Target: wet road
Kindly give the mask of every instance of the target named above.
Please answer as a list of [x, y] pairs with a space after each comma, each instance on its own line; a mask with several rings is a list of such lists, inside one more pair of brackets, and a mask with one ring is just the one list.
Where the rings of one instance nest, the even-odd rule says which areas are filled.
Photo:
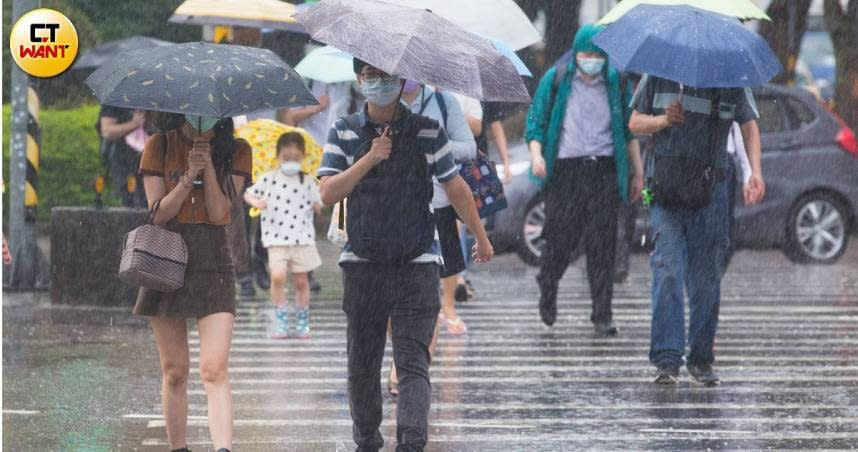
[[[713, 389], [692, 385], [684, 371], [679, 387], [655, 387], [647, 357], [649, 323], [649, 273], [646, 255], [634, 256], [631, 281], [616, 288], [615, 319], [622, 332], [617, 339], [595, 339], [589, 321], [589, 300], [582, 260], [574, 264], [562, 280], [558, 321], [551, 330], [541, 324], [536, 307], [535, 269], [523, 265], [513, 256], [502, 256], [471, 275], [479, 297], [459, 308], [470, 330], [466, 336], [443, 335], [432, 368], [433, 392], [430, 451], [550, 451], [588, 449], [679, 450], [698, 449], [858, 449], [858, 249], [854, 245], [836, 266], [793, 266], [777, 251], [739, 251], [723, 285], [724, 298], [716, 351], [722, 386]], [[27, 307], [27, 300], [4, 309], [4, 445], [10, 450], [166, 450], [165, 433], [159, 407], [157, 358], [146, 325], [120, 311], [75, 311]], [[308, 340], [271, 341], [265, 337], [266, 304], [261, 300], [241, 301], [231, 357], [231, 373], [236, 407], [235, 451], [353, 451], [345, 386], [345, 320], [338, 306], [338, 270], [328, 265], [320, 276], [326, 288], [312, 307], [313, 338]], [[205, 394], [195, 369], [189, 384], [189, 440], [193, 450], [206, 450], [209, 438], [205, 417]], [[395, 401], [387, 398], [383, 431], [389, 451], [393, 449]], [[192, 367], [199, 362], [198, 336], [191, 336]], [[331, 248], [324, 246], [325, 262], [333, 262]]]

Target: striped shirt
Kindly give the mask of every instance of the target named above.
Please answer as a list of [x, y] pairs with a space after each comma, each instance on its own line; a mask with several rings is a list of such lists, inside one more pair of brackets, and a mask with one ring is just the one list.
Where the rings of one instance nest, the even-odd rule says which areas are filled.
[[[348, 169], [354, 162], [357, 153], [361, 151], [364, 145], [357, 132], [349, 127], [345, 119], [341, 118], [335, 122], [328, 135], [328, 139], [324, 149], [321, 165], [317, 174], [319, 178], [337, 175]], [[420, 130], [417, 135], [417, 152], [425, 154], [429, 167], [429, 174], [433, 175], [442, 183], [449, 181], [458, 175], [458, 168], [453, 158], [446, 132], [436, 124], [434, 128]], [[435, 241], [422, 255], [414, 259], [411, 263], [433, 263], [444, 265], [436, 230]], [[362, 128], [368, 125], [379, 135], [383, 132], [384, 124], [375, 123], [369, 120], [366, 105], [358, 114], [359, 123]], [[340, 258], [340, 262], [370, 262], [355, 255], [347, 242]], [[399, 106], [405, 110], [403, 117], [413, 114], [403, 106]], [[404, 120], [399, 119], [396, 126]]]

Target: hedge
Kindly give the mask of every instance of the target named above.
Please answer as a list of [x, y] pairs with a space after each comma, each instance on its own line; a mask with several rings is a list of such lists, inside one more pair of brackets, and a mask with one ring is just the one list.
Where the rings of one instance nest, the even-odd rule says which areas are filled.
[[[99, 105], [89, 105], [67, 110], [42, 110], [40, 114], [41, 132], [41, 150], [39, 184], [39, 198], [38, 217], [41, 222], [49, 221], [51, 207], [68, 206], [93, 205], [95, 198], [93, 186], [96, 177], [104, 173], [99, 154], [99, 141], [95, 126], [99, 110]], [[7, 184], [7, 189], [3, 196], [4, 220], [8, 219], [10, 137], [11, 133], [9, 120], [11, 108], [7, 103], [3, 108], [3, 134], [2, 138], [3, 160], [3, 179]], [[105, 200], [108, 205], [119, 205], [118, 199], [108, 194]]]

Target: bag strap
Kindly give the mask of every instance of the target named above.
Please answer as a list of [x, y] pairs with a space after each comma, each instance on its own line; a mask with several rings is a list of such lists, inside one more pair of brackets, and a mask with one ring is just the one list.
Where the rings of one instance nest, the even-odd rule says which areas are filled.
[[158, 209], [159, 209], [162, 200], [158, 200], [154, 205], [150, 211], [149, 219], [148, 220], [148, 224], [153, 225], [154, 225], [154, 220]]
[[444, 128], [447, 129], [448, 117], [448, 112], [446, 102], [442, 94], [442, 93], [436, 91], [434, 94], [437, 103], [442, 116]]

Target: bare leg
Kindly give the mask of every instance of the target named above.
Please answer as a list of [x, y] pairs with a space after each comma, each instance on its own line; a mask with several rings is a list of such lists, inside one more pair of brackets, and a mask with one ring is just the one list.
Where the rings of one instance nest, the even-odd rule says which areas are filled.
[[187, 324], [185, 319], [152, 317], [150, 322], [155, 338], [158, 350], [162, 375], [162, 410], [165, 421], [168, 441], [171, 449], [182, 448], [186, 446], [187, 418], [188, 409], [187, 402], [187, 385], [189, 370], [189, 354], [187, 332]]
[[285, 285], [287, 276], [287, 273], [285, 269], [275, 268], [271, 268], [270, 272], [271, 280], [271, 300], [274, 305], [281, 308], [285, 308], [287, 301]]
[[293, 287], [295, 294], [296, 306], [300, 309], [309, 309], [310, 293], [310, 288], [308, 276], [308, 273], [293, 273], [292, 277], [293, 279]]
[[[391, 361], [388, 380], [388, 391], [393, 395], [398, 395], [398, 376], [397, 376], [395, 363], [392, 359]], [[391, 338], [392, 334], [391, 320], [388, 317], [387, 326], [387, 335], [388, 339]]]
[[233, 332], [234, 316], [230, 313], [217, 313], [198, 319], [198, 327], [200, 338], [200, 374], [208, 398], [208, 421], [214, 449], [224, 448], [232, 449], [233, 420], [233, 405], [230, 385], [228, 375], [228, 363], [230, 347]]

